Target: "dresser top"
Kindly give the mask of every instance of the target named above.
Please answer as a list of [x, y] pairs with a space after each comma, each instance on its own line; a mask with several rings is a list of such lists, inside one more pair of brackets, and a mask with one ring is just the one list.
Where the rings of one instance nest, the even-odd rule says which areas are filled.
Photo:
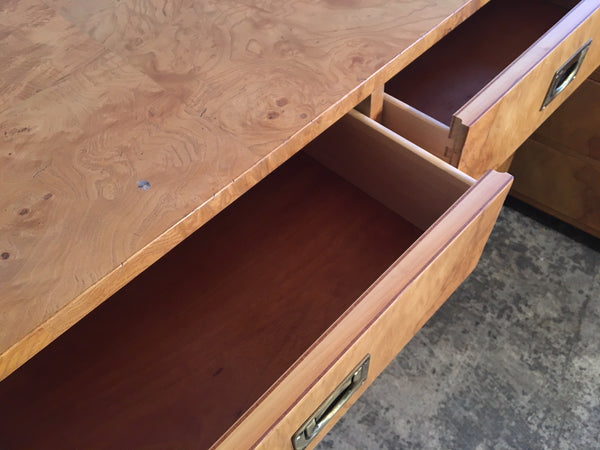
[[77, 321], [223, 209], [488, 1], [484, 0], [178, 0], [173, 2], [153, 0], [2, 0], [0, 12], [0, 381]]

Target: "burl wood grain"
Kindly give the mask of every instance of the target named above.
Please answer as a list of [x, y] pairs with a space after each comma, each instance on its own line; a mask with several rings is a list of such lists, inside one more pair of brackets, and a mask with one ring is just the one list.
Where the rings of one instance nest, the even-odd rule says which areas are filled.
[[258, 182], [487, 1], [486, 0], [309, 2], [289, 0], [283, 2], [201, 1], [154, 2], [137, 0], [86, 2], [75, 0], [6, 0], [0, 4], [0, 193], [0, 379], [4, 378], [77, 321]]
[[19, 101], [29, 98], [42, 90], [60, 82], [60, 80], [77, 70], [85, 67], [106, 52], [101, 44], [90, 39], [75, 25], [66, 20], [54, 10], [40, 2], [9, 0], [3, 0], [0, 9], [0, 110], [4, 110]]
[[116, 446], [134, 448], [206, 448], [213, 443], [274, 383], [403, 251], [415, 241], [422, 232], [304, 155], [299, 154], [145, 272], [0, 385], [0, 446], [11, 448], [107, 448]]
[[[486, 1], [468, 2], [457, 0], [442, 2], [353, 1], [348, 3], [332, 1], [231, 1], [207, 2], [181, 1], [173, 2], [129, 0], [108, 2], [89, 11], [82, 11], [77, 0], [55, 0], [50, 3], [93, 38], [118, 54], [205, 117], [262, 152], [265, 143], [294, 133], [333, 105], [330, 99], [341, 99], [379, 71], [392, 72], [388, 66], [394, 58], [440, 22], [439, 10], [458, 13], [460, 8], [474, 9]], [[376, 85], [361, 95], [365, 98]]]

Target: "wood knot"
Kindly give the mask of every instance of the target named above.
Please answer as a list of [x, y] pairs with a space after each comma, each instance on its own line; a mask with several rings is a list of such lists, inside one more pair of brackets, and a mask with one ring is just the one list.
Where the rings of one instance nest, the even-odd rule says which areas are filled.
[[361, 56], [353, 56], [351, 62], [351, 66], [363, 64], [364, 62], [364, 58]]

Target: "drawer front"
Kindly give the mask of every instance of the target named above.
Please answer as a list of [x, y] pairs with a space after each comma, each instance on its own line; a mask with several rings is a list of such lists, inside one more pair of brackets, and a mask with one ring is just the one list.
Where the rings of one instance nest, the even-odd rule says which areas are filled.
[[591, 234], [600, 238], [600, 162], [591, 158], [581, 157], [575, 154], [564, 153], [556, 149], [532, 139], [525, 142], [517, 151], [510, 170], [515, 175], [515, 184], [512, 194], [518, 198]]
[[[397, 260], [329, 330], [217, 445], [223, 448], [242, 448], [252, 443], [259, 448], [292, 448], [292, 437], [331, 395], [366, 356], [370, 354], [370, 365], [367, 380], [322, 430], [309, 447], [313, 446], [339, 418], [460, 284], [475, 267], [494, 224], [512, 180], [510, 175], [490, 172], [470, 188], [425, 232], [401, 258]], [[420, 166], [423, 186], [430, 185], [430, 189], [436, 190], [434, 173], [445, 172], [461, 178], [461, 173], [420, 149], [414, 148], [378, 124], [354, 112], [342, 120], [349, 126], [340, 133], [352, 141], [362, 140], [364, 136], [378, 144], [370, 148], [354, 151], [341, 150], [345, 156], [340, 172], [344, 176], [352, 177], [352, 165], [346, 163], [368, 152], [370, 159], [378, 159], [395, 145], [400, 155], [410, 152], [419, 161], [406, 163], [413, 171]], [[392, 181], [393, 176], [384, 174], [379, 181], [383, 187]], [[366, 186], [365, 191], [377, 192], [377, 187]], [[413, 197], [420, 196], [415, 190]]]
[[563, 152], [583, 158], [590, 158], [600, 164], [600, 104], [600, 82], [590, 76], [542, 125], [536, 131], [532, 136], [533, 139], [546, 144]]
[[[534, 131], [600, 64], [600, 44], [598, 37], [600, 26], [600, 0], [583, 0], [557, 24], [455, 114], [451, 126], [450, 133], [453, 143], [451, 162], [461, 170], [476, 178], [503, 163]], [[575, 78], [544, 108], [544, 101], [557, 71], [591, 40], [591, 44]], [[568, 69], [563, 79], [568, 77]]]
[[600, 83], [591, 76], [581, 86], [517, 151], [510, 172], [516, 177], [512, 193], [523, 200], [600, 238], [600, 137]]

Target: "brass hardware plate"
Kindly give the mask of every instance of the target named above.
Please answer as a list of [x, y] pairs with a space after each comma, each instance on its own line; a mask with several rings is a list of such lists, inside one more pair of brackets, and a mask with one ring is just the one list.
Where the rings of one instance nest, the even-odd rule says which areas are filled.
[[295, 450], [304, 450], [313, 440], [325, 426], [339, 411], [350, 398], [351, 398], [367, 379], [370, 360], [369, 353], [359, 364], [342, 382], [329, 396], [299, 429], [292, 437], [292, 443]]
[[555, 74], [552, 81], [541, 108], [543, 110], [575, 79], [580, 68], [590, 47], [592, 40], [589, 40], [586, 44], [577, 51], [566, 63], [561, 66]]

